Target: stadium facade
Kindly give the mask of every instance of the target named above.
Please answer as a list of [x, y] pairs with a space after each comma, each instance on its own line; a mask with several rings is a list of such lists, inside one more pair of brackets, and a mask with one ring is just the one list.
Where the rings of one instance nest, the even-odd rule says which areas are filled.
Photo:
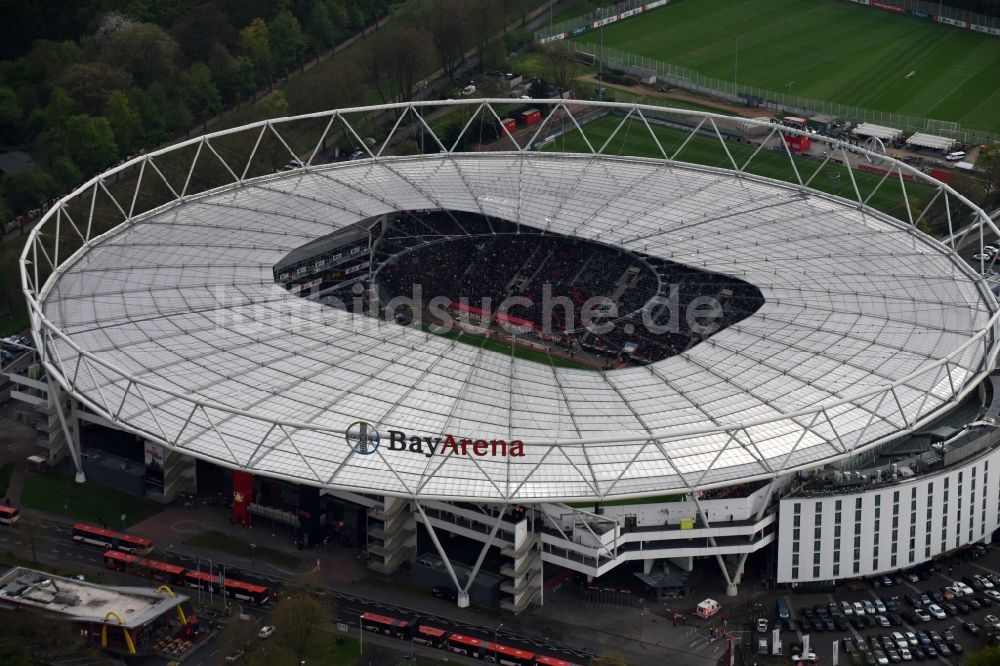
[[[945, 184], [881, 155], [872, 185], [841, 165], [860, 159], [832, 139], [808, 159], [791, 153], [798, 130], [691, 111], [608, 103], [533, 101], [522, 125], [504, 118], [520, 111], [510, 100], [466, 100], [359, 108], [269, 121], [208, 135], [134, 159], [85, 184], [53, 208], [31, 235], [20, 265], [40, 362], [15, 379], [54, 461], [68, 456], [84, 481], [81, 434], [90, 424], [134, 434], [156, 494], [165, 500], [200, 487], [203, 468], [222, 470], [236, 522], [264, 519], [288, 523], [311, 546], [351, 516], [374, 571], [387, 574], [435, 549], [463, 604], [489, 552], [500, 579], [501, 606], [516, 612], [542, 600], [553, 570], [600, 577], [630, 562], [651, 586], [714, 559], [728, 592], [735, 594], [751, 554], [769, 553], [764, 575], [785, 584], [826, 582], [904, 568], [990, 536], [1000, 526], [1000, 472], [994, 427], [998, 302], [986, 279], [958, 254], [964, 240], [998, 232], [985, 214]], [[458, 328], [441, 335], [418, 320], [369, 305], [381, 274], [419, 251], [477, 285], [507, 265], [502, 290], [522, 293], [567, 251], [568, 243], [579, 249], [579, 268], [552, 270], [570, 295], [583, 297], [587, 285], [622, 303], [644, 283], [659, 295], [684, 270], [726, 278], [703, 281], [732, 321], [708, 334], [684, 333], [667, 354], [637, 362], [646, 341], [634, 330], [601, 342], [606, 357], [592, 368], [578, 362], [596, 338], [543, 331], [528, 314], [516, 319], [445, 309]], [[459, 112], [461, 132], [446, 146], [429, 121]], [[607, 154], [638, 133], [658, 158]], [[616, 129], [599, 145], [586, 137], [588, 120], [612, 116]], [[868, 204], [898, 191], [896, 219]], [[746, 285], [763, 299], [748, 306], [732, 285]], [[329, 306], [337, 295], [362, 294], [361, 305]], [[587, 262], [610, 266], [586, 284]], [[451, 558], [473, 565], [459, 580]], [[588, 148], [584, 154], [564, 150], [574, 138]], [[367, 136], [382, 121], [389, 128], [380, 140]], [[435, 243], [464, 249], [435, 256]], [[938, 224], [943, 240], [918, 230]], [[774, 179], [776, 159], [791, 182]]]

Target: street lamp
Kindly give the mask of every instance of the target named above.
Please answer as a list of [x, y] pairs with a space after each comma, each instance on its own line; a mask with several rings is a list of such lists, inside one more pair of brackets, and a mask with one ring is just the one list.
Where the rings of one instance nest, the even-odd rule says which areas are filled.
[[739, 52], [739, 35], [734, 35], [733, 37], [735, 41], [735, 51], [734, 74], [734, 95], [737, 94], [738, 76]]
[[494, 661], [496, 664], [498, 653], [497, 648], [498, 632], [505, 624], [501, 623], [493, 630], [494, 638], [493, 644], [494, 650]]

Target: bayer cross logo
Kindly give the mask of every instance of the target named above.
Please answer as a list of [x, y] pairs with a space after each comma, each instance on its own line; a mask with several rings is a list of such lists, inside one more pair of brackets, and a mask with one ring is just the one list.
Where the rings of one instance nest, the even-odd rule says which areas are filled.
[[379, 433], [373, 424], [363, 421], [357, 421], [349, 426], [346, 432], [346, 441], [353, 451], [362, 455], [368, 455], [374, 453], [378, 448], [380, 441], [380, 437]]

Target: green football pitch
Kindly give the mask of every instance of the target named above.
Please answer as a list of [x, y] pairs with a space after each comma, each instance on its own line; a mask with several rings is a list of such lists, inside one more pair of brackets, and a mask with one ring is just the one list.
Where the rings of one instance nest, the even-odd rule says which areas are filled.
[[[962, 123], [965, 127], [1000, 130], [1000, 39], [907, 16], [900, 16], [837, 0], [683, 0], [676, 3], [604, 28], [603, 41], [608, 46], [688, 68], [707, 76], [732, 81], [735, 73], [739, 84], [849, 105]], [[601, 39], [599, 29], [583, 34], [579, 39], [597, 44]]]

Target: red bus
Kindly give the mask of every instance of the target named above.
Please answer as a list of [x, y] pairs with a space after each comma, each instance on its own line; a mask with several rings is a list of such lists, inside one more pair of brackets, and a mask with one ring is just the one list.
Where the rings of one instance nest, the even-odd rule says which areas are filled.
[[12, 526], [18, 522], [20, 517], [20, 511], [16, 508], [4, 505], [0, 505], [0, 524]]
[[269, 603], [270, 599], [270, 591], [267, 587], [233, 579], [226, 578], [224, 585], [227, 596], [243, 601], [251, 602], [259, 606], [263, 606]]
[[218, 583], [218, 578], [206, 572], [194, 570], [186, 570], [184, 577], [184, 584], [193, 588], [200, 588], [207, 591], [217, 592], [219, 588]]
[[78, 523], [73, 526], [73, 539], [78, 542], [101, 547], [107, 549], [114, 549], [129, 553], [147, 554], [152, 551], [154, 545], [152, 540], [121, 533], [84, 523]]
[[537, 666], [580, 666], [571, 662], [543, 655], [536, 656], [536, 662]]
[[410, 639], [410, 622], [395, 618], [384, 616], [369, 612], [365, 612], [361, 616], [362, 627], [369, 631], [380, 633], [397, 638], [406, 639]]
[[447, 648], [454, 652], [476, 658], [482, 658], [485, 653], [484, 648], [490, 643], [486, 640], [464, 635], [462, 634], [454, 633], [449, 636], [447, 644]]
[[437, 648], [443, 647], [446, 641], [446, 636], [447, 632], [441, 629], [424, 625], [419, 625], [413, 638], [413, 642]]
[[145, 575], [156, 580], [172, 584], [178, 584], [183, 582], [185, 568], [163, 562], [138, 557], [134, 555], [113, 550], [109, 550], [104, 555], [104, 562], [106, 567], [113, 570], [140, 575]]
[[490, 643], [485, 647], [484, 660], [500, 664], [504, 666], [535, 666], [536, 662], [534, 653], [498, 643]]

